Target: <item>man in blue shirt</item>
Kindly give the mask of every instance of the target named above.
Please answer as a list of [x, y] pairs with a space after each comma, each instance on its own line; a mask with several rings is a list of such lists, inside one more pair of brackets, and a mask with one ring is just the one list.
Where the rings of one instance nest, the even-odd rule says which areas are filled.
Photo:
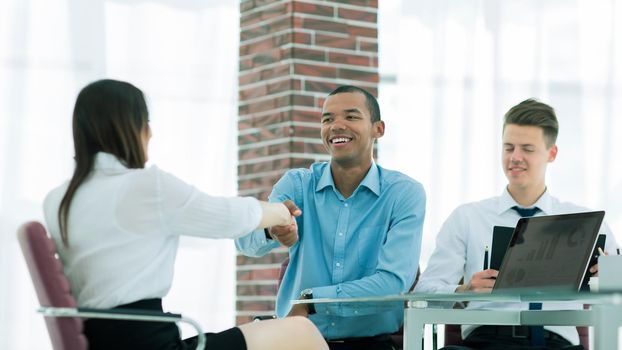
[[246, 255], [261, 256], [282, 244], [289, 247], [290, 262], [278, 292], [276, 309], [278, 316], [295, 315], [308, 316], [318, 327], [333, 349], [393, 349], [389, 334], [397, 331], [403, 320], [403, 308], [400, 304], [390, 309], [364, 305], [298, 304], [292, 308], [291, 300], [301, 298], [336, 298], [393, 295], [408, 291], [414, 281], [419, 261], [422, 229], [425, 212], [425, 193], [421, 184], [403, 174], [380, 167], [373, 161], [373, 147], [375, 140], [383, 136], [385, 126], [376, 99], [365, 90], [351, 86], [342, 86], [330, 93], [324, 104], [321, 119], [321, 138], [331, 158], [330, 162], [313, 163], [309, 169], [294, 169], [287, 172], [274, 187], [269, 201], [281, 202], [288, 199], [293, 201], [303, 212], [296, 219], [297, 225], [286, 227], [273, 227], [265, 231], [257, 231], [236, 241], [237, 248]]

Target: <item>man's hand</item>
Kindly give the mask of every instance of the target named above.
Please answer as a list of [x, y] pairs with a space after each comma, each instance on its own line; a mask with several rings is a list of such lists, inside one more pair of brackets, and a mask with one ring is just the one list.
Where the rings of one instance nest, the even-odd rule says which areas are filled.
[[294, 316], [299, 316], [308, 317], [308, 308], [307, 304], [295, 304], [290, 311], [287, 316], [287, 317]]
[[598, 273], [599, 267], [598, 269], [598, 264], [594, 264], [594, 265], [590, 267], [589, 272], [592, 273], [592, 277], [598, 277]]
[[286, 247], [290, 247], [294, 245], [298, 240], [298, 229], [296, 221], [294, 217], [299, 216], [303, 213], [301, 211], [291, 200], [287, 200], [282, 203], [288, 208], [292, 216], [291, 223], [287, 225], [275, 226], [268, 228], [268, 231], [273, 240], [274, 240]]
[[[593, 274], [592, 275], [593, 277], [597, 277], [599, 268], [598, 267], [598, 263], [595, 264], [589, 268], [589, 272]], [[603, 251], [602, 248], [598, 247], [599, 252], [599, 256], [605, 256], [609, 255], [608, 252]]]
[[471, 279], [467, 284], [459, 286], [456, 290], [456, 292], [485, 292], [490, 293], [496, 281], [496, 278], [498, 274], [498, 271], [493, 269], [487, 269], [474, 274]]

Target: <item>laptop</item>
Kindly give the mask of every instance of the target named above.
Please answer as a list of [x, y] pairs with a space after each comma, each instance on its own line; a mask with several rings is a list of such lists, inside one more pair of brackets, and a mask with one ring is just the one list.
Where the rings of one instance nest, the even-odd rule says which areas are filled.
[[578, 291], [583, 279], [595, 245], [600, 227], [604, 217], [605, 211], [590, 212], [521, 218], [517, 224], [500, 267], [496, 282], [493, 288], [493, 292], [508, 292], [508, 290], [538, 292], [546, 290], [565, 291]]

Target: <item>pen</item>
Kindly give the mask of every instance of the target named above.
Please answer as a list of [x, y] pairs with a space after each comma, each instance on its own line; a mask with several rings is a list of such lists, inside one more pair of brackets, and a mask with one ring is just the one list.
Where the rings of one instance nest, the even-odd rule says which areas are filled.
[[487, 270], [488, 268], [488, 262], [489, 252], [489, 248], [490, 247], [486, 246], [485, 247], [484, 257], [483, 270]]
[[603, 251], [601, 247], [598, 247], [599, 255], [602, 256], [606, 255], [604, 251]]

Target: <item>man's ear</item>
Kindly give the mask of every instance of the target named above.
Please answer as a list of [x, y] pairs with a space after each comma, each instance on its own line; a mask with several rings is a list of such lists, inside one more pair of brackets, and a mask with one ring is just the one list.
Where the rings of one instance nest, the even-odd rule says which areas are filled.
[[558, 152], [558, 148], [555, 144], [551, 146], [548, 151], [548, 161], [549, 163], [553, 162], [556, 158]]
[[378, 139], [384, 135], [385, 127], [384, 121], [380, 120], [373, 123], [373, 126], [374, 138]]

